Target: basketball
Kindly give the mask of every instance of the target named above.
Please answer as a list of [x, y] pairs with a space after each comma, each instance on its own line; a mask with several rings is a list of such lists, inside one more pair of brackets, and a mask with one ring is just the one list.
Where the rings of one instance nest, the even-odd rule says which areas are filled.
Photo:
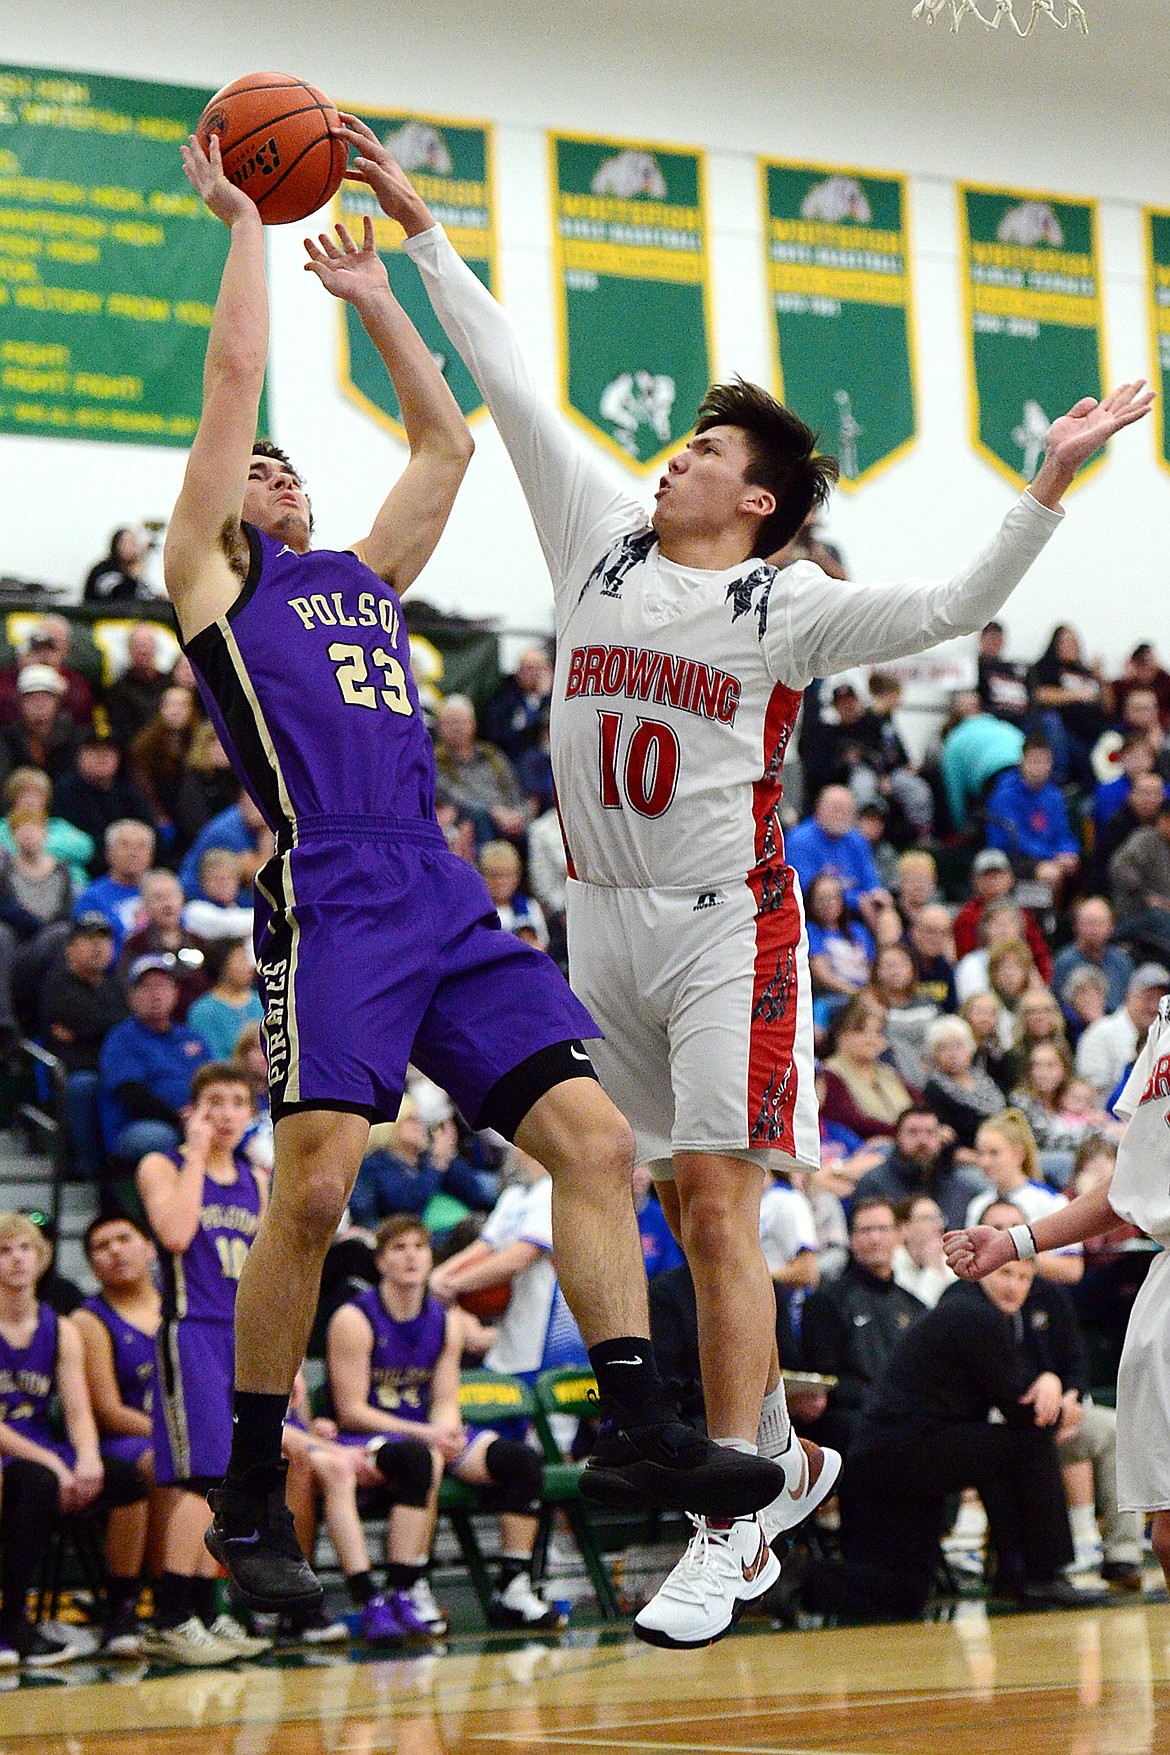
[[205, 109], [197, 127], [197, 138], [206, 153], [212, 134], [218, 135], [224, 171], [229, 181], [251, 197], [266, 225], [297, 223], [323, 206], [339, 188], [347, 162], [347, 145], [338, 137], [341, 124], [336, 107], [319, 89], [293, 76], [272, 72], [258, 72], [237, 79], [218, 92]]

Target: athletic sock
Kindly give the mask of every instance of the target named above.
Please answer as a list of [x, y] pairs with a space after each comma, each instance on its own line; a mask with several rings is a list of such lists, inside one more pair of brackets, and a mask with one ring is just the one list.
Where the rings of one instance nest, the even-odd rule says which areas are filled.
[[137, 1576], [130, 1578], [108, 1574], [105, 1587], [109, 1614], [111, 1618], [126, 1606], [136, 1604], [140, 1593], [140, 1581]]
[[154, 1604], [154, 1626], [160, 1630], [169, 1630], [179, 1626], [189, 1619], [193, 1612], [193, 1590], [195, 1581], [192, 1577], [165, 1571], [154, 1583], [153, 1590]]
[[788, 1412], [784, 1387], [781, 1381], [776, 1389], [765, 1396], [762, 1404], [757, 1436], [757, 1445], [760, 1454], [771, 1459], [777, 1458], [787, 1450], [792, 1432], [791, 1420]]
[[217, 1610], [216, 1598], [218, 1580], [214, 1577], [196, 1577], [192, 1582], [191, 1604], [193, 1612], [209, 1628], [216, 1618]]
[[755, 1455], [759, 1454], [758, 1446], [748, 1441], [735, 1438], [716, 1438], [712, 1441], [719, 1447], [733, 1450], [748, 1455]]
[[346, 1583], [352, 1601], [357, 1608], [363, 1608], [377, 1592], [371, 1571], [367, 1570], [362, 1572], [347, 1576]]
[[1100, 1542], [1100, 1531], [1096, 1519], [1095, 1510], [1092, 1505], [1085, 1504], [1070, 1507], [1070, 1522], [1074, 1540], [1078, 1547], [1090, 1547]]
[[678, 1416], [668, 1392], [659, 1375], [652, 1344], [647, 1337], [631, 1336], [602, 1341], [587, 1350], [602, 1402], [614, 1413], [621, 1425], [629, 1427], [656, 1425]]
[[514, 1579], [522, 1574], [529, 1575], [531, 1567], [531, 1554], [520, 1555], [500, 1553], [496, 1589], [499, 1594], [503, 1594]]
[[275, 1469], [280, 1463], [284, 1421], [288, 1407], [288, 1395], [243, 1392], [236, 1390], [233, 1397], [232, 1433], [227, 1479], [230, 1484], [238, 1483], [249, 1470], [266, 1467]]
[[385, 1578], [388, 1592], [393, 1592], [397, 1590], [410, 1591], [425, 1571], [425, 1564], [387, 1562], [385, 1569]]

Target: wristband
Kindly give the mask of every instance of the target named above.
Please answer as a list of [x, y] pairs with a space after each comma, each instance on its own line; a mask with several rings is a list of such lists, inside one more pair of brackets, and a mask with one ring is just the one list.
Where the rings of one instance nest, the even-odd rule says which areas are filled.
[[1030, 1224], [1020, 1224], [1009, 1227], [1008, 1233], [1012, 1240], [1019, 1260], [1024, 1261], [1035, 1258], [1037, 1254], [1036, 1242]]

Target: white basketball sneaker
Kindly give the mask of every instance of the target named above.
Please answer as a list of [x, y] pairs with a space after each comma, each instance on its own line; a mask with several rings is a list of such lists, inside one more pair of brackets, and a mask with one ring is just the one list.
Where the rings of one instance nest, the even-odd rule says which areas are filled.
[[640, 1612], [633, 1622], [634, 1633], [647, 1643], [670, 1648], [691, 1648], [709, 1645], [728, 1632], [749, 1602], [763, 1595], [780, 1577], [780, 1563], [770, 1549], [758, 1514], [723, 1524], [689, 1514], [696, 1530], [685, 1552], [651, 1601]]
[[785, 1489], [758, 1513], [768, 1542], [795, 1528], [809, 1517], [833, 1491], [841, 1471], [842, 1457], [837, 1451], [798, 1437], [792, 1432], [786, 1450], [774, 1460], [785, 1472]]

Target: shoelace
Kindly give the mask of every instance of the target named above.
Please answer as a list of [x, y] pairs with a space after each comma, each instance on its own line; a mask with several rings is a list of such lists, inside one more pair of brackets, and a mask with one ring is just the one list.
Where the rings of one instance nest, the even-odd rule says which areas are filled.
[[730, 1531], [712, 1528], [705, 1517], [687, 1512], [687, 1516], [696, 1528], [684, 1554], [664, 1583], [660, 1593], [681, 1601], [701, 1603], [716, 1584], [715, 1574], [721, 1573], [735, 1575], [735, 1566], [730, 1554]]

